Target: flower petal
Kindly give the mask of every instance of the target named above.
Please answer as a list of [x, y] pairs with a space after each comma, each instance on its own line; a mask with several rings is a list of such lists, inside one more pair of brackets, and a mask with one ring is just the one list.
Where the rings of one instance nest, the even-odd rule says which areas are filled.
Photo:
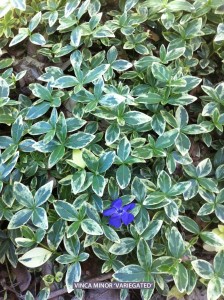
[[123, 206], [123, 208], [126, 212], [127, 211], [134, 209], [136, 204], [133, 202], [131, 203]]
[[111, 216], [115, 211], [116, 213], [116, 208], [112, 207], [111, 208], [104, 210], [103, 213], [104, 216]]
[[119, 228], [121, 225], [121, 219], [119, 215], [119, 217], [117, 216], [112, 216], [109, 220], [109, 224], [117, 228]]
[[126, 212], [124, 212], [122, 216], [122, 222], [126, 225], [130, 224], [134, 219], [134, 215], [130, 213]]
[[119, 198], [115, 200], [114, 200], [111, 205], [113, 207], [117, 209], [121, 208], [122, 206], [122, 200], [123, 199]]

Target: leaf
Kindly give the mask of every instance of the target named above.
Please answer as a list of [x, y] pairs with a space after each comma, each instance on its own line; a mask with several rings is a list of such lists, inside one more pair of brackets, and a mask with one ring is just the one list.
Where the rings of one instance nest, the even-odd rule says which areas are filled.
[[48, 167], [49, 169], [53, 167], [56, 163], [62, 159], [65, 153], [65, 147], [62, 145], [58, 145], [60, 146], [56, 146], [52, 153], [50, 154], [48, 162]]
[[98, 171], [99, 173], [103, 173], [107, 171], [112, 165], [114, 161], [115, 157], [115, 152], [113, 151], [108, 151], [101, 155], [98, 163]]
[[210, 279], [214, 276], [214, 272], [211, 264], [208, 262], [204, 260], [198, 259], [200, 260], [195, 260], [191, 262], [194, 269], [197, 274], [201, 277], [205, 279]]
[[82, 31], [80, 27], [78, 26], [76, 27], [72, 30], [70, 38], [71, 42], [71, 45], [76, 48], [78, 48], [80, 44], [82, 33]]
[[224, 246], [224, 242], [223, 239], [222, 239], [216, 234], [212, 232], [205, 231], [200, 233], [200, 238], [207, 244], [211, 246], [218, 247], [222, 247]]
[[78, 213], [74, 207], [74, 206], [69, 203], [68, 203], [64, 201], [58, 200], [59, 201], [54, 201], [54, 207], [58, 215], [63, 219], [69, 221], [77, 221], [78, 219]]
[[196, 172], [198, 177], [204, 177], [208, 175], [209, 175], [212, 170], [212, 166], [211, 162], [209, 158], [208, 158], [206, 159], [205, 159], [198, 164], [196, 168]]
[[108, 93], [110, 94], [105, 94], [99, 101], [100, 104], [104, 106], [112, 107], [117, 106], [121, 103], [125, 101], [125, 97], [121, 95], [113, 93]]
[[138, 2], [138, 0], [127, 0], [125, 1], [124, 10], [126, 12], [128, 11], [135, 6]]
[[9, 45], [9, 47], [11, 47], [19, 43], [28, 37], [29, 34], [28, 31], [24, 31], [20, 33], [15, 36], [14, 37], [11, 41]]
[[53, 181], [49, 181], [49, 182], [39, 188], [35, 194], [34, 198], [35, 200], [35, 202], [37, 206], [41, 206], [43, 204], [48, 200], [52, 193], [53, 185]]
[[33, 43], [33, 44], [42, 46], [46, 44], [46, 40], [45, 40], [44, 36], [38, 33], [35, 33], [31, 35], [29, 39], [30, 39], [31, 43]]
[[34, 268], [38, 267], [42, 265], [46, 262], [48, 261], [52, 254], [50, 251], [40, 247], [36, 247], [36, 248], [30, 250], [23, 255], [19, 258], [19, 262], [29, 268]]
[[73, 87], [79, 84], [79, 82], [76, 77], [68, 75], [67, 75], [60, 77], [54, 81], [51, 85], [53, 87], [62, 88], [66, 88]]
[[178, 219], [182, 226], [188, 231], [195, 234], [199, 234], [200, 233], [200, 229], [198, 225], [195, 221], [190, 218], [186, 216], [179, 216], [179, 218]]
[[131, 145], [129, 141], [126, 137], [125, 137], [121, 139], [118, 146], [117, 152], [118, 156], [123, 162], [128, 158], [131, 151]]
[[83, 221], [82, 219], [81, 227], [84, 232], [90, 235], [102, 235], [103, 233], [103, 232], [99, 224], [95, 221], [91, 219], [84, 219]]
[[108, 64], [103, 64], [99, 66], [98, 66], [92, 70], [89, 71], [84, 78], [84, 82], [82, 83], [86, 84], [91, 82], [99, 78], [100, 77], [106, 72], [110, 65]]
[[22, 205], [31, 209], [34, 204], [34, 202], [32, 194], [28, 188], [28, 187], [19, 182], [15, 182], [13, 190], [15, 196], [17, 201]]
[[131, 126], [139, 125], [142, 124], [147, 123], [151, 121], [151, 117], [141, 112], [137, 111], [129, 111], [124, 114], [124, 119], [127, 124]]
[[15, 229], [20, 227], [28, 222], [31, 217], [33, 212], [29, 209], [22, 209], [14, 214], [11, 219], [8, 226], [8, 229]]
[[13, 7], [23, 11], [27, 10], [26, 9], [26, 0], [11, 0], [11, 3]]
[[128, 166], [127, 166], [123, 164], [124, 165], [119, 166], [119, 167], [116, 172], [116, 179], [118, 184], [121, 189], [123, 189], [127, 187], [130, 182], [131, 178], [131, 172]]
[[172, 227], [168, 238], [168, 246], [171, 253], [175, 258], [181, 258], [183, 255], [185, 251], [185, 248], [183, 239], [181, 235], [176, 227]]
[[106, 180], [103, 176], [99, 175], [94, 175], [93, 177], [92, 188], [95, 193], [100, 197], [102, 197], [104, 192], [105, 187], [107, 182], [107, 178]]
[[80, 0], [69, 0], [67, 1], [66, 2], [65, 8], [65, 12], [64, 16], [67, 18], [73, 13], [80, 3]]
[[41, 20], [42, 14], [43, 13], [39, 12], [30, 20], [29, 25], [28, 27], [31, 32], [37, 27]]
[[176, 272], [174, 276], [174, 281], [176, 286], [178, 290], [182, 293], [186, 290], [188, 283], [188, 274], [187, 270], [184, 266], [184, 265], [180, 263], [177, 265], [177, 269]]
[[148, 226], [142, 234], [142, 236], [145, 240], [149, 240], [153, 239], [160, 230], [161, 226], [162, 226], [163, 222], [162, 220], [154, 220], [150, 221], [150, 222]]
[[119, 282], [143, 282], [146, 275], [146, 272], [141, 266], [132, 264], [133, 265], [124, 266], [126, 267], [121, 268], [113, 274], [113, 278]]
[[65, 145], [67, 148], [74, 149], [80, 149], [88, 145], [88, 144], [96, 137], [92, 134], [81, 132], [80, 132], [69, 136], [66, 141]]
[[136, 241], [132, 238], [122, 238], [119, 243], [115, 243], [110, 247], [109, 252], [116, 255], [122, 255], [126, 254], [130, 252], [134, 249], [136, 245]]
[[114, 143], [119, 137], [120, 133], [120, 128], [118, 124], [114, 123], [110, 125], [107, 129], [105, 135], [105, 139], [107, 144], [110, 145]]
[[115, 61], [114, 61], [111, 66], [112, 66], [112, 68], [119, 72], [125, 71], [126, 70], [132, 67], [132, 64], [129, 62], [125, 60], [120, 59]]
[[44, 208], [40, 207], [36, 207], [33, 211], [32, 217], [32, 221], [34, 225], [40, 228], [44, 229], [48, 229], [48, 220], [46, 212]]
[[36, 105], [31, 106], [28, 111], [26, 117], [27, 120], [32, 120], [38, 118], [43, 115], [48, 111], [50, 107], [50, 104], [51, 103], [43, 101], [45, 102], [40, 103]]
[[218, 252], [214, 258], [214, 268], [215, 272], [219, 277], [223, 278], [224, 272], [224, 250], [222, 250]]
[[152, 254], [150, 249], [147, 243], [144, 239], [141, 238], [137, 246], [137, 257], [140, 264], [142, 268], [146, 269], [144, 270], [149, 270], [151, 268], [152, 262]]
[[86, 171], [84, 170], [80, 171], [79, 171], [73, 174], [71, 181], [71, 185], [72, 191], [75, 195], [76, 194], [79, 192], [83, 185], [85, 181], [86, 177]]
[[222, 279], [218, 277], [214, 277], [209, 281], [207, 289], [207, 298], [208, 300], [212, 300], [217, 299], [222, 295], [223, 281]]
[[164, 171], [164, 170], [160, 172], [157, 180], [157, 184], [160, 189], [163, 193], [167, 193], [170, 189], [171, 188], [171, 184], [172, 184], [170, 176]]
[[52, 226], [48, 232], [47, 237], [47, 242], [51, 250], [56, 251], [59, 246], [64, 236], [65, 232], [65, 227], [66, 229], [65, 222], [62, 220], [57, 220]]
[[166, 82], [170, 80], [171, 76], [171, 74], [165, 66], [159, 63], [155, 62], [153, 62], [152, 67], [152, 73], [154, 77], [158, 80], [162, 82]]
[[79, 262], [77, 262], [68, 267], [65, 280], [68, 293], [72, 292], [74, 289], [74, 283], [79, 282], [81, 277], [81, 267]]
[[155, 145], [157, 149], [158, 148], [166, 148], [172, 146], [175, 142], [179, 134], [178, 129], [172, 129], [170, 130], [165, 132], [165, 133], [158, 137], [158, 138]]

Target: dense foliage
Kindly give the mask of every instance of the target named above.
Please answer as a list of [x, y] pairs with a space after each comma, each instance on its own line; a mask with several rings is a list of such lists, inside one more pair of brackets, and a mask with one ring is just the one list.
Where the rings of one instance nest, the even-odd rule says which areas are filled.
[[[46, 261], [53, 262], [56, 274], [52, 281], [58, 281], [59, 288], [66, 285], [68, 293], [75, 293], [77, 298], [82, 299], [83, 290], [74, 290], [73, 283], [83, 279], [82, 269], [87, 260], [101, 259], [101, 273], [113, 272], [113, 279], [119, 281], [145, 281], [154, 283], [154, 288], [141, 290], [142, 299], [150, 299], [155, 291], [165, 296], [173, 286], [181, 295], [191, 294], [200, 281], [206, 286], [208, 299], [215, 300], [224, 294], [224, 204], [224, 142], [223, 138], [224, 104], [223, 62], [224, 58], [224, 6], [222, 0], [123, 0], [111, 2], [95, 0], [5, 0], [0, 3], [0, 191], [0, 263], [16, 268], [18, 261], [37, 275]], [[48, 285], [39, 292], [39, 299], [48, 299], [50, 291]], [[120, 299], [126, 299], [129, 290], [121, 290]], [[34, 299], [31, 292], [27, 290], [25, 300]]]

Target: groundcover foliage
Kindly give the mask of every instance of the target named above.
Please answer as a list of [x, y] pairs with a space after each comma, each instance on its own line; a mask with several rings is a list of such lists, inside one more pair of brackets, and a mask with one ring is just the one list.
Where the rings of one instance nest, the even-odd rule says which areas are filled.
[[[48, 299], [50, 294], [50, 284], [56, 282], [61, 289], [64, 285], [69, 293], [75, 293], [77, 298], [82, 299], [83, 290], [73, 290], [73, 282], [83, 280], [83, 266], [89, 261], [100, 260], [102, 273], [113, 272], [113, 279], [119, 281], [145, 281], [153, 283], [153, 288], [140, 290], [142, 299], [150, 299], [155, 291], [166, 296], [174, 289], [183, 295], [190, 294], [200, 282], [207, 286], [207, 299], [215, 300], [224, 294], [224, 204], [224, 142], [223, 138], [224, 106], [223, 62], [224, 56], [224, 8], [222, 0], [122, 0], [113, 2], [94, 0], [49, 0], [45, 1], [5, 0], [0, 3], [0, 177], [0, 262], [7, 265], [9, 270], [17, 267], [18, 262], [27, 267], [34, 276], [39, 275], [45, 262], [52, 262], [55, 272], [44, 280], [45, 284], [37, 292], [39, 299]], [[25, 300], [34, 298], [30, 291], [24, 291]], [[120, 299], [126, 299], [129, 291], [121, 290]]]

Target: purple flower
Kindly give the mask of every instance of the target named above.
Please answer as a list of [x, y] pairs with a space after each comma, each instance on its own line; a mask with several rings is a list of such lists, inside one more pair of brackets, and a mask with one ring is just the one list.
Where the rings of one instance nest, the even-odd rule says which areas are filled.
[[130, 224], [134, 219], [134, 214], [127, 212], [131, 210], [135, 207], [135, 203], [132, 203], [122, 206], [122, 199], [119, 198], [115, 200], [112, 203], [110, 208], [103, 211], [103, 215], [105, 216], [109, 216], [109, 224], [117, 228], [119, 228], [120, 227], [122, 222], [126, 225]]

